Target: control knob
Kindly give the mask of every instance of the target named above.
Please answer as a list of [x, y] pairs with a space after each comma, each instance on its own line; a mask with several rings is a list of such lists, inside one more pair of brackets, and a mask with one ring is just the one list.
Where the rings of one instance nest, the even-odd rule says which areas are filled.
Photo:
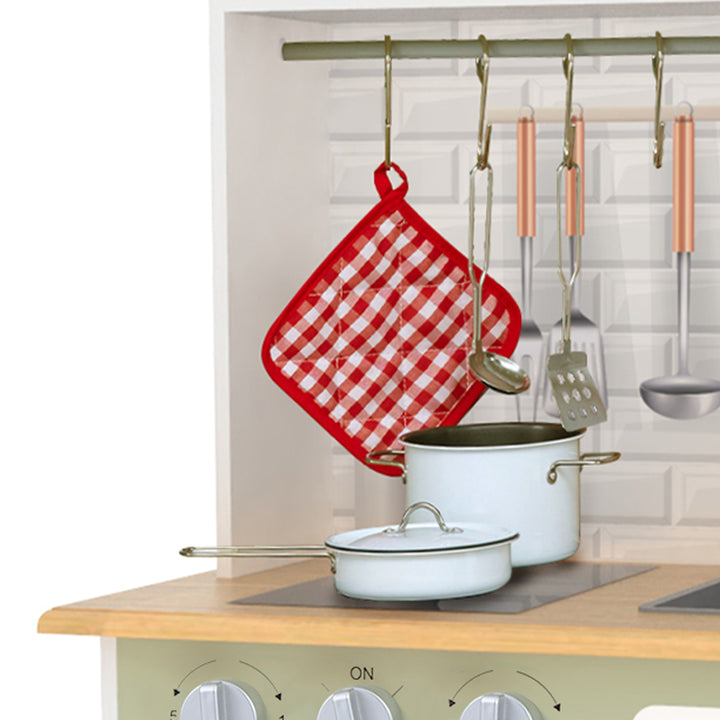
[[192, 690], [184, 701], [180, 713], [180, 720], [264, 720], [265, 713], [262, 701], [252, 688], [226, 681], [212, 681], [203, 683]]
[[529, 700], [519, 695], [499, 692], [493, 692], [481, 696], [472, 701], [462, 713], [461, 720], [542, 720], [542, 715], [535, 705]]
[[337, 691], [328, 697], [321, 707], [316, 720], [401, 720], [401, 713], [394, 700], [388, 693], [378, 689], [371, 690], [363, 687], [348, 687]]

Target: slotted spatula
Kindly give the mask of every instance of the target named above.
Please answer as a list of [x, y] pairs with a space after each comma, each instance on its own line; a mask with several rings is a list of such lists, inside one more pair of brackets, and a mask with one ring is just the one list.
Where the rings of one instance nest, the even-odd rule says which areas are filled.
[[[603, 422], [607, 419], [605, 407], [587, 365], [587, 354], [579, 350], [572, 350], [571, 331], [571, 296], [581, 267], [580, 234], [573, 235], [573, 255], [570, 278], [566, 278], [563, 267], [562, 248], [562, 214], [561, 210], [562, 178], [564, 172], [574, 170], [576, 228], [580, 228], [581, 170], [573, 158], [571, 139], [570, 152], [557, 168], [557, 214], [558, 272], [562, 286], [563, 313], [561, 322], [562, 336], [559, 352], [548, 356], [547, 374], [562, 426], [569, 432]], [[575, 130], [574, 124], [570, 131], [574, 136]]]
[[[607, 390], [603, 343], [602, 336], [597, 325], [579, 309], [579, 275], [573, 286], [571, 294], [571, 306], [572, 350], [586, 352], [588, 366], [603, 404], [607, 409]], [[585, 132], [583, 116], [578, 114], [572, 116], [572, 121], [575, 125], [575, 134], [574, 159], [581, 171], [579, 208], [576, 208], [575, 185], [574, 171], [567, 173], [566, 187], [566, 232], [569, 243], [570, 268], [575, 266], [575, 246], [580, 247], [585, 230], [584, 204]], [[559, 352], [562, 340], [562, 318], [551, 328], [548, 340], [548, 353]], [[554, 394], [549, 387], [550, 381], [548, 376], [545, 382], [544, 409], [547, 414], [554, 417], [559, 416]]]

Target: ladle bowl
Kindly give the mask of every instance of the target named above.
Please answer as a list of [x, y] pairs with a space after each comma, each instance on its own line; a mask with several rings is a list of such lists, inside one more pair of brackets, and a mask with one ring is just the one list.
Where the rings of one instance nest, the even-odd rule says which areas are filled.
[[531, 386], [530, 378], [520, 366], [512, 360], [496, 353], [486, 351], [476, 345], [474, 352], [469, 356], [469, 366], [472, 374], [496, 391], [507, 394], [516, 394], [524, 392]]
[[701, 417], [710, 413], [720, 407], [720, 382], [712, 379], [699, 378], [686, 374], [675, 374], [677, 375], [653, 378], [642, 382], [640, 386], [640, 394], [646, 405], [655, 412], [661, 415], [677, 419], [689, 419]]

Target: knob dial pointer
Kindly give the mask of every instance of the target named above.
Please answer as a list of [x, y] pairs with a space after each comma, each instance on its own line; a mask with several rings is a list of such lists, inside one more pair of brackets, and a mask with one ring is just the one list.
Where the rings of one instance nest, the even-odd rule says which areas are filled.
[[535, 705], [529, 700], [519, 695], [499, 692], [485, 694], [475, 699], [466, 707], [461, 716], [461, 720], [542, 720], [542, 715]]
[[180, 713], [180, 720], [264, 720], [265, 714], [262, 702], [255, 692], [250, 688], [226, 681], [211, 681], [202, 684], [193, 689], [183, 703]]

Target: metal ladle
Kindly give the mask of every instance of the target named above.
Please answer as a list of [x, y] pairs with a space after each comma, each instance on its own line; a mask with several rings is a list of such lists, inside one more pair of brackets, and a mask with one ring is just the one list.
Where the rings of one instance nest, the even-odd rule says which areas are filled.
[[469, 260], [469, 272], [473, 286], [473, 350], [469, 358], [469, 366], [473, 375], [494, 390], [508, 394], [516, 394], [526, 391], [530, 386], [530, 379], [527, 373], [514, 361], [496, 353], [485, 351], [482, 345], [482, 290], [488, 267], [489, 259], [492, 192], [492, 168], [488, 163], [485, 168], [488, 172], [487, 199], [487, 208], [485, 224], [484, 262], [480, 280], [476, 279], [474, 264], [474, 250], [475, 176], [481, 169], [477, 163], [470, 172], [470, 183]]
[[[485, 38], [482, 34], [479, 38], [483, 46], [483, 56], [476, 61], [477, 74], [481, 84], [481, 95], [479, 127], [476, 163], [470, 173], [469, 220], [468, 247], [469, 273], [473, 287], [473, 350], [469, 357], [469, 366], [473, 375], [492, 389], [507, 394], [516, 394], [526, 391], [530, 386], [530, 378], [519, 365], [509, 358], [484, 350], [482, 343], [482, 290], [489, 264], [493, 177], [492, 168], [488, 162], [489, 147], [492, 125], [485, 126], [486, 104], [489, 63], [488, 45]], [[476, 277], [474, 265], [475, 207], [475, 182], [476, 174], [487, 169], [488, 177], [487, 187], [483, 268], [479, 282]]]
[[678, 286], [678, 371], [676, 375], [654, 378], [643, 382], [640, 386], [640, 393], [647, 406], [658, 414], [675, 419], [689, 419], [701, 417], [720, 407], [720, 382], [712, 379], [696, 378], [688, 373], [689, 320], [689, 290], [691, 254], [694, 248], [694, 127], [691, 105], [690, 111], [676, 116], [674, 125], [673, 148], [673, 194], [674, 198], [673, 227], [673, 249], [677, 258]]

